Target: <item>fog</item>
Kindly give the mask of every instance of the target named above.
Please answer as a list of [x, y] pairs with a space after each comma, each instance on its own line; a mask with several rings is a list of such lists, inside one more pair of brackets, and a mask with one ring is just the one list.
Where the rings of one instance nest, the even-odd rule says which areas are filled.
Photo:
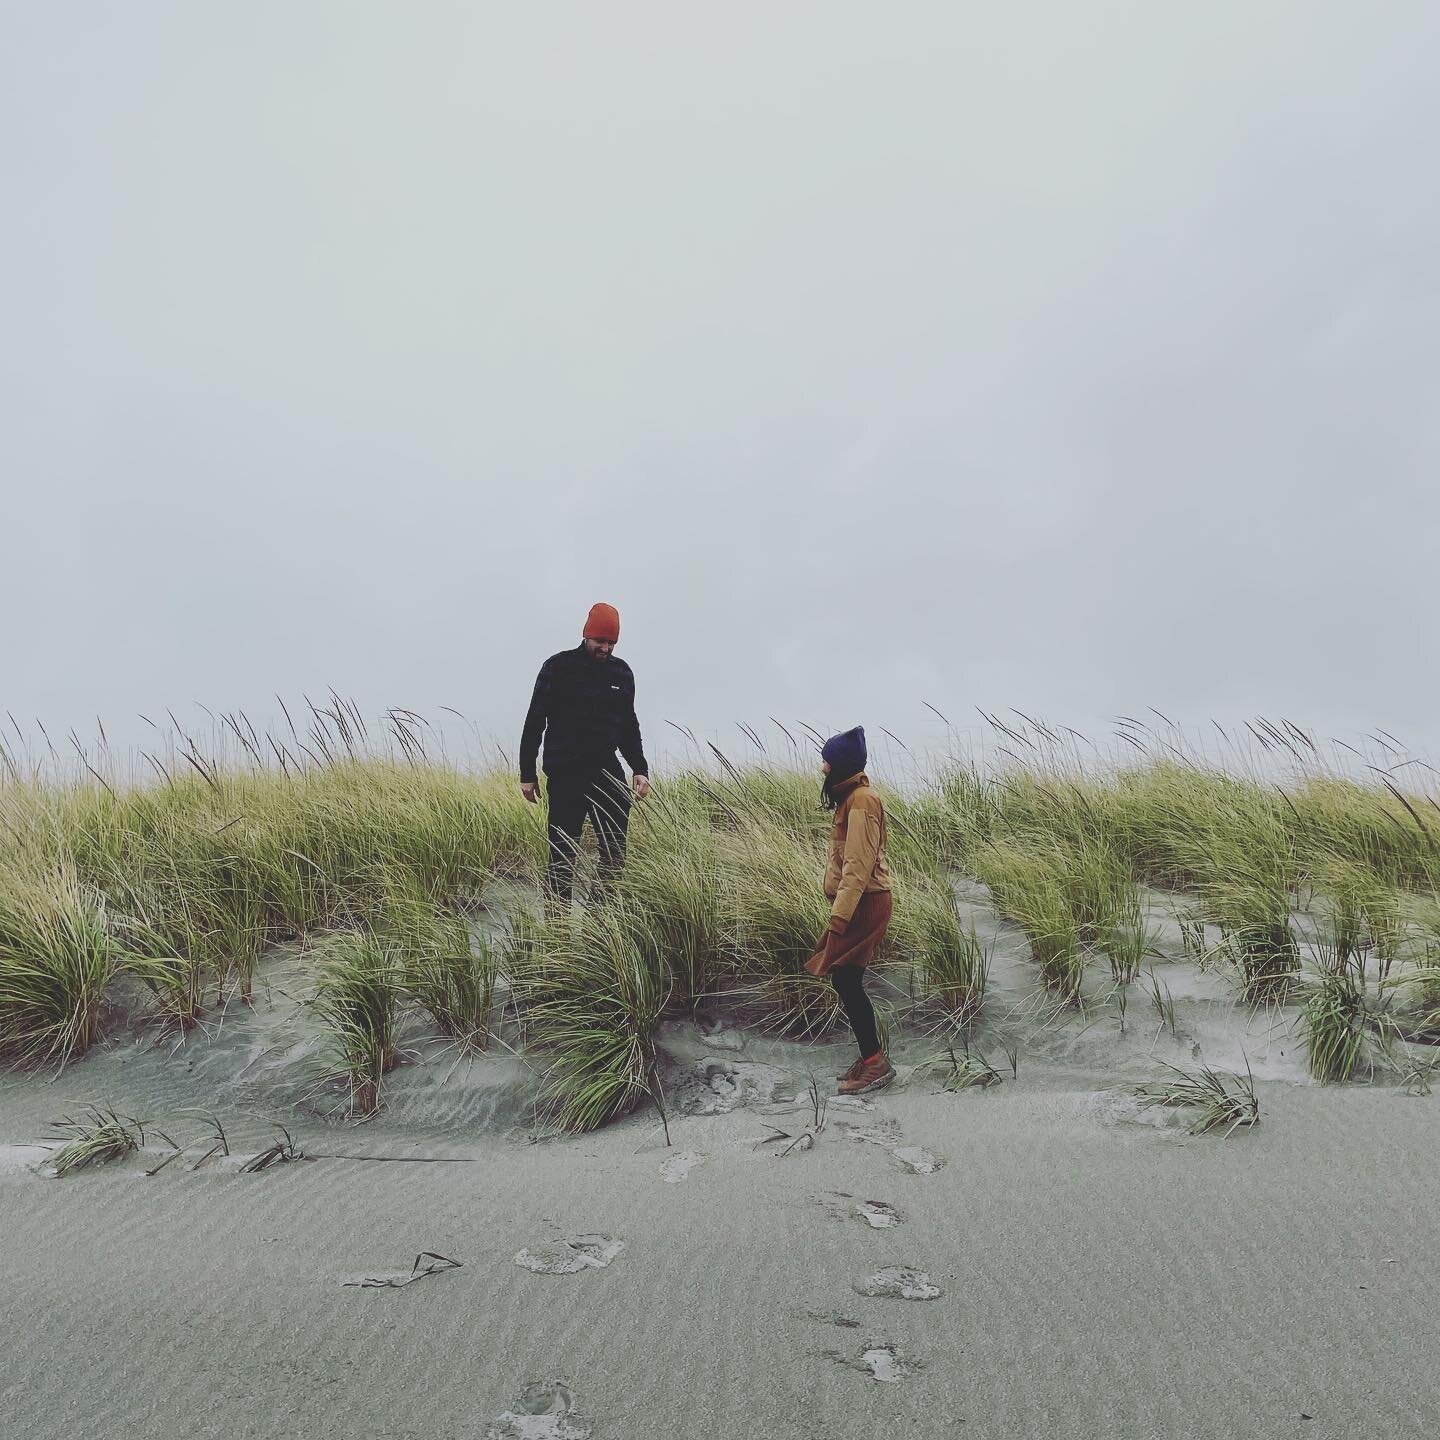
[[1, 705], [22, 729], [148, 744], [147, 717], [208, 724], [198, 705], [275, 719], [277, 700], [336, 689], [366, 712], [452, 707], [512, 751], [537, 666], [578, 637], [592, 601], [617, 604], [648, 742], [663, 753], [670, 720], [717, 739], [741, 722], [886, 727], [917, 745], [986, 711], [1015, 707], [1096, 733], [1150, 705], [1189, 726], [1279, 714], [1342, 738], [1380, 726], [1424, 751], [1440, 743], [1440, 685], [1430, 640], [1440, 447], [1440, 194], [1433, 181], [1440, 13], [1432, 4], [773, 4], [171, 3], [4, 3], [0, 52], [0, 366]]

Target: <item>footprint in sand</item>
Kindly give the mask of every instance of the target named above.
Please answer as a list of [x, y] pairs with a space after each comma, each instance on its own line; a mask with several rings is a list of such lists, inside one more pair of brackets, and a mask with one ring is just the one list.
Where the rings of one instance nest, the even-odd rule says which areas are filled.
[[927, 1273], [907, 1266], [892, 1266], [883, 1268], [853, 1283], [856, 1292], [868, 1298], [899, 1298], [909, 1300], [934, 1300], [942, 1294], [941, 1288], [933, 1283]]
[[684, 1180], [691, 1170], [703, 1163], [705, 1157], [695, 1152], [683, 1151], [669, 1157], [659, 1166], [659, 1172], [666, 1183], [678, 1183]]
[[855, 1205], [855, 1213], [866, 1221], [871, 1228], [878, 1229], [890, 1228], [903, 1224], [903, 1217], [896, 1208], [882, 1201], [868, 1200]]
[[[894, 1383], [907, 1377], [920, 1367], [904, 1358], [898, 1345], [890, 1341], [873, 1339], [865, 1342], [856, 1356], [832, 1349], [819, 1352], [823, 1356], [846, 1368], [862, 1372], [872, 1381], [883, 1383]], [[858, 1322], [848, 1321], [852, 1326]]]
[[586, 1234], [549, 1241], [533, 1249], [523, 1249], [513, 1257], [515, 1264], [538, 1274], [567, 1275], [594, 1268], [606, 1268], [626, 1247], [625, 1241], [601, 1234]]
[[876, 1145], [886, 1151], [895, 1167], [904, 1173], [927, 1175], [934, 1173], [944, 1166], [944, 1159], [921, 1147], [901, 1144], [903, 1136], [898, 1125], [893, 1121], [882, 1119], [864, 1126], [842, 1125], [851, 1140]]
[[746, 1105], [764, 1105], [772, 1102], [778, 1089], [784, 1084], [788, 1074], [780, 1068], [764, 1064], [707, 1057], [690, 1067], [677, 1078], [672, 1098], [674, 1112], [687, 1115], [708, 1115], [725, 1114]]
[[850, 1139], [858, 1142], [872, 1144], [888, 1149], [899, 1144], [903, 1137], [898, 1123], [890, 1119], [883, 1118], [863, 1125], [854, 1125], [844, 1122], [839, 1123]]
[[485, 1440], [587, 1440], [592, 1433], [590, 1425], [574, 1414], [574, 1399], [572, 1390], [563, 1382], [551, 1380], [529, 1384], [515, 1401], [515, 1408], [498, 1416], [487, 1430]]
[[942, 1168], [945, 1163], [944, 1159], [921, 1147], [909, 1146], [899, 1146], [890, 1149], [890, 1156], [893, 1164], [904, 1173], [924, 1175], [933, 1174]]
[[857, 1365], [868, 1373], [871, 1380], [883, 1383], [895, 1383], [911, 1374], [911, 1366], [905, 1362], [897, 1345], [889, 1342], [869, 1342], [861, 1352]]

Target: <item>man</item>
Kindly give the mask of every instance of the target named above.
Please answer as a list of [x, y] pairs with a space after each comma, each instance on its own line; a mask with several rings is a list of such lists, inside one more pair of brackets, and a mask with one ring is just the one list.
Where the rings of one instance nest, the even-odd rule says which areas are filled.
[[649, 792], [648, 765], [634, 708], [635, 682], [630, 666], [612, 653], [619, 638], [619, 616], [616, 608], [600, 602], [589, 611], [580, 646], [551, 656], [540, 669], [519, 745], [521, 790], [527, 802], [538, 803], [540, 795], [536, 766], [542, 735], [549, 804], [547, 888], [552, 896], [568, 905], [573, 881], [574, 862], [585, 820], [588, 816], [598, 840], [602, 891], [612, 884], [624, 860], [630, 801], [617, 748], [632, 771], [635, 798], [642, 799]]

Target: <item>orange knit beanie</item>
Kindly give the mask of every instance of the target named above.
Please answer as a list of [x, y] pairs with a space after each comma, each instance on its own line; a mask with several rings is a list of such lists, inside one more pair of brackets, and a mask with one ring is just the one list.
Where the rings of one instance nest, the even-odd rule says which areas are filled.
[[597, 603], [590, 609], [583, 632], [584, 638], [613, 644], [618, 643], [620, 628], [619, 612], [612, 606], [604, 603]]

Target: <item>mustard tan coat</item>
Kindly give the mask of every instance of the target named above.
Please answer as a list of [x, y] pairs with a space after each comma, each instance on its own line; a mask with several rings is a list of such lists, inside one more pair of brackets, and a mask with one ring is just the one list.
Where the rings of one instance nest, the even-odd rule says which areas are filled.
[[824, 886], [825, 896], [832, 901], [831, 919], [822, 946], [805, 968], [813, 974], [824, 975], [837, 964], [867, 964], [885, 934], [891, 914], [891, 880], [886, 858], [887, 828], [883, 804], [863, 773], [834, 788], [838, 801], [831, 833]]

